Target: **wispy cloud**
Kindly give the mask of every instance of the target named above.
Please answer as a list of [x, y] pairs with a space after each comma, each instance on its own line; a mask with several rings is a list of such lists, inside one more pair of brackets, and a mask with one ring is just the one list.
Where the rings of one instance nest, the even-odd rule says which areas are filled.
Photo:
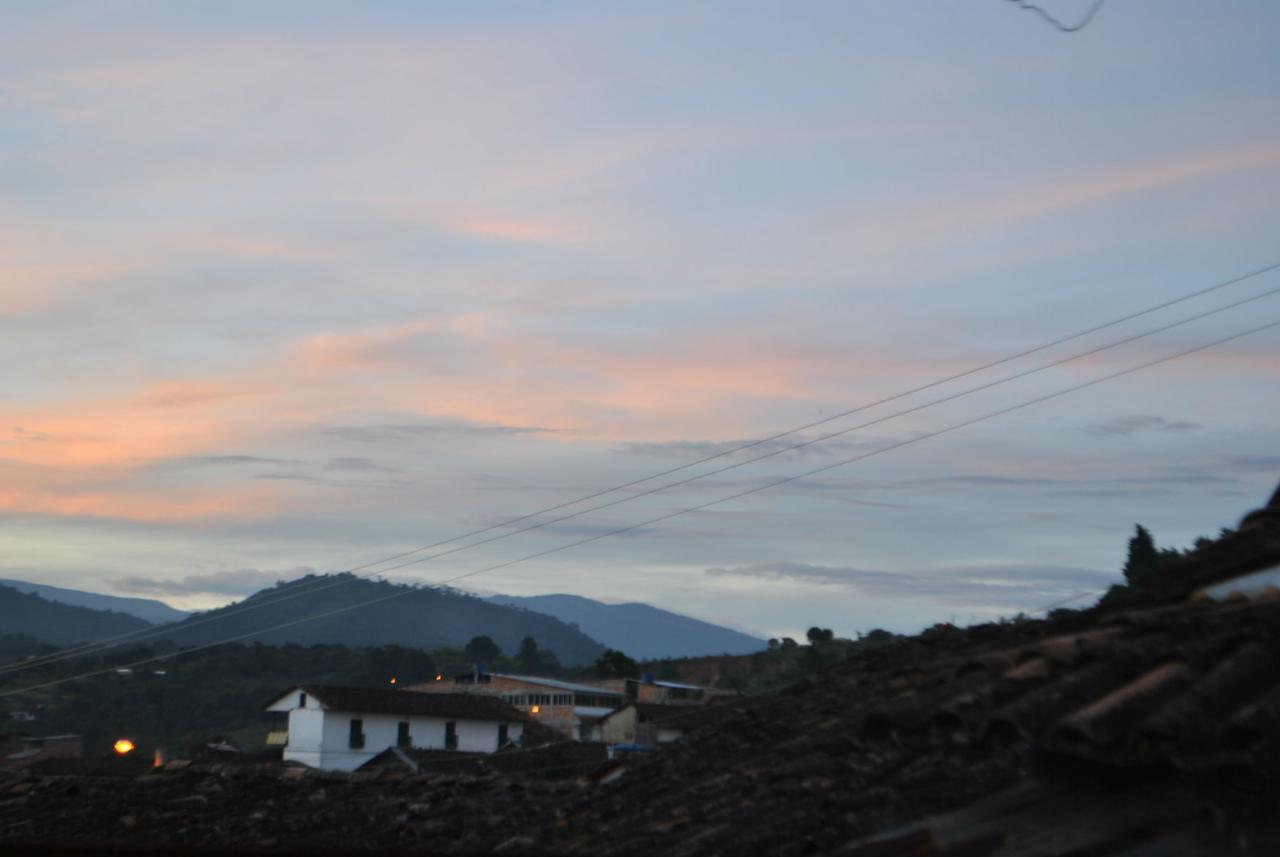
[[1142, 473], [1131, 476], [1070, 478], [1041, 476], [1026, 476], [1022, 477], [991, 474], [960, 474], [901, 481], [897, 486], [951, 486], [981, 488], [1008, 488], [1013, 489], [1042, 487], [1055, 490], [1062, 489], [1070, 490], [1114, 487], [1141, 488], [1166, 488], [1170, 486], [1198, 486], [1238, 482], [1234, 477], [1213, 473]]
[[[685, 440], [642, 442], [626, 442], [618, 446], [620, 451], [629, 454], [674, 458], [702, 458], [714, 456], [724, 456], [728, 459], [753, 458], [771, 454], [775, 457], [829, 457], [842, 455], [847, 456], [855, 451], [876, 448], [881, 442], [860, 442], [847, 438], [836, 438], [814, 442], [815, 436], [796, 435], [769, 441], [739, 440], [714, 441], [706, 440]], [[749, 448], [730, 456], [724, 454], [750, 444]]]
[[304, 483], [313, 485], [349, 489], [402, 489], [411, 487], [414, 483], [410, 480], [389, 478], [343, 479], [329, 477], [301, 471], [263, 472], [254, 476], [255, 480]]
[[1262, 455], [1227, 455], [1222, 458], [1223, 465], [1232, 470], [1253, 473], [1265, 473], [1273, 475], [1280, 472], [1280, 456]]
[[[547, 434], [557, 430], [549, 428], [534, 426], [472, 424], [454, 423], [414, 423], [405, 424], [363, 425], [330, 427], [322, 430], [324, 434], [347, 440], [365, 443], [404, 442], [429, 437], [445, 435], [467, 436]], [[353, 461], [362, 459], [344, 459]]]
[[217, 454], [211, 455], [182, 457], [166, 459], [155, 462], [155, 466], [159, 468], [205, 467], [222, 468], [255, 465], [289, 466], [303, 464], [300, 460], [257, 456], [242, 454]]
[[329, 459], [322, 468], [327, 471], [344, 471], [367, 472], [396, 473], [402, 472], [402, 468], [390, 467], [379, 464], [371, 459], [362, 457], [340, 457]]
[[1182, 432], [1198, 430], [1204, 427], [1200, 423], [1181, 420], [1169, 420], [1162, 417], [1150, 415], [1133, 415], [1113, 418], [1104, 422], [1093, 424], [1082, 428], [1086, 432], [1097, 436], [1110, 437], [1126, 437], [1142, 432]]
[[841, 231], [853, 231], [858, 237], [858, 246], [877, 256], [906, 252], [1025, 225], [1034, 220], [1081, 211], [1104, 204], [1118, 205], [1123, 200], [1163, 192], [1228, 175], [1273, 172], [1280, 168], [1280, 146], [1268, 143], [1217, 148], [1145, 158], [1128, 164], [1112, 164], [1076, 170], [1074, 175], [1057, 175], [999, 189], [984, 186], [980, 194], [955, 191], [949, 194], [930, 188], [928, 196], [909, 197], [841, 221]]
[[749, 578], [846, 588], [863, 595], [902, 601], [941, 601], [961, 606], [996, 606], [1025, 609], [1036, 609], [1054, 600], [1083, 592], [1100, 592], [1120, 580], [1116, 573], [1086, 568], [1045, 565], [983, 565], [948, 567], [925, 571], [894, 571], [794, 562], [775, 562], [732, 567], [715, 567], [704, 570], [707, 576]]
[[148, 492], [54, 485], [41, 481], [34, 485], [0, 488], [0, 515], [11, 516], [141, 522], [164, 524], [187, 524], [192, 522], [237, 521], [269, 516], [280, 512], [283, 499], [268, 493], [240, 488], [230, 489], [190, 491], [172, 489]]
[[113, 579], [109, 582], [114, 590], [121, 593], [154, 596], [226, 595], [235, 596], [248, 595], [283, 581], [295, 579], [313, 573], [314, 569], [306, 567], [299, 567], [290, 570], [275, 572], [249, 568], [207, 574], [191, 575], [173, 579], [139, 576], [127, 576]]
[[910, 480], [911, 484], [972, 486], [989, 488], [994, 487], [1014, 487], [1037, 486], [1063, 484], [1069, 480], [1039, 476], [1026, 476], [1022, 477], [991, 474], [959, 474], [949, 476]]
[[469, 237], [488, 240], [521, 243], [555, 245], [571, 244], [582, 240], [586, 232], [583, 227], [544, 219], [479, 217], [481, 218], [460, 218], [444, 223], [447, 229]]

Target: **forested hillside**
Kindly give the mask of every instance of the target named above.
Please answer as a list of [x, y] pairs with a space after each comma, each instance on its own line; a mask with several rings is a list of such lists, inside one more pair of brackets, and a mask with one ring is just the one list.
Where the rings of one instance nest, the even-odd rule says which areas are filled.
[[[466, 645], [474, 636], [487, 635], [508, 655], [516, 653], [525, 637], [535, 638], [542, 649], [553, 651], [562, 665], [573, 666], [594, 662], [606, 648], [575, 628], [551, 616], [490, 603], [452, 590], [399, 585], [344, 574], [320, 576], [312, 575], [262, 591], [232, 606], [197, 615], [169, 627], [162, 637], [185, 647], [247, 635], [246, 642], [379, 646], [394, 645], [425, 649]], [[310, 616], [322, 617], [289, 625]]]
[[487, 599], [492, 603], [521, 607], [549, 615], [578, 626], [581, 630], [613, 649], [621, 650], [634, 657], [645, 659], [671, 658], [718, 654], [747, 654], [763, 650], [767, 641], [738, 631], [641, 603], [609, 604], [575, 595], [554, 594], [528, 597], [497, 595]]
[[44, 642], [62, 644], [96, 640], [150, 628], [151, 624], [137, 617], [121, 613], [74, 606], [49, 601], [34, 594], [20, 592], [12, 587], [0, 585], [0, 634], [22, 634]]
[[178, 610], [158, 600], [144, 598], [115, 596], [82, 590], [58, 587], [23, 580], [0, 579], [0, 585], [11, 587], [25, 593], [33, 593], [49, 601], [76, 606], [127, 614], [155, 624], [178, 621], [189, 615], [189, 611]]
[[[150, 647], [111, 650], [106, 654], [52, 663], [0, 676], [0, 689], [23, 691], [0, 701], [0, 710], [34, 711], [39, 720], [29, 723], [2, 723], [0, 728], [37, 734], [81, 733], [88, 754], [105, 753], [114, 739], [127, 736], [142, 746], [163, 748], [171, 752], [186, 752], [206, 742], [228, 738], [251, 748], [262, 745], [270, 720], [261, 707], [291, 684], [309, 682], [385, 687], [393, 676], [407, 683], [429, 680], [442, 660], [457, 659], [461, 652], [432, 653], [395, 646], [358, 650], [339, 645], [303, 646], [226, 645], [139, 665], [141, 661], [177, 651], [169, 643]], [[72, 675], [85, 677], [50, 687], [38, 687]]]

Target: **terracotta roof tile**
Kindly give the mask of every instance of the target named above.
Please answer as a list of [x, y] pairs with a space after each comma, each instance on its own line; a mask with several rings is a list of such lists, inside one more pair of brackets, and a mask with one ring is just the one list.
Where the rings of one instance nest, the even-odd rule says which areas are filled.
[[519, 722], [526, 718], [523, 714], [495, 697], [472, 694], [440, 694], [378, 688], [333, 686], [329, 685], [304, 685], [299, 688], [319, 701], [326, 709], [368, 714], [414, 715], [446, 718]]

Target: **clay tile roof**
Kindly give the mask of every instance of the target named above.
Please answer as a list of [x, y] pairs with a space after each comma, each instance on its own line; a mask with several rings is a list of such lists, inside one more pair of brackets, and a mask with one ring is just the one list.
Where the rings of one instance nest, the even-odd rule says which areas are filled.
[[525, 719], [523, 714], [495, 697], [475, 694], [443, 694], [374, 688], [321, 685], [304, 685], [299, 688], [317, 700], [328, 710], [368, 714], [414, 715], [457, 719], [488, 720], [508, 722], [518, 722]]
[[688, 714], [693, 710], [701, 709], [701, 706], [675, 705], [641, 702], [631, 702], [621, 708], [604, 716], [600, 720], [607, 719], [629, 708], [633, 708], [645, 721], [654, 722], [665, 720], [678, 716]]
[[[1189, 604], [1129, 614], [1126, 623], [1108, 626], [1106, 635], [1078, 635], [1091, 641], [1076, 660], [1061, 656], [1067, 649], [1061, 636], [1024, 648], [1033, 655], [1001, 673], [990, 669], [966, 672], [955, 664], [983, 662], [980, 656], [934, 666], [934, 679], [921, 681], [914, 689], [893, 695], [866, 711], [855, 732], [862, 743], [926, 734], [965, 744], [1017, 742], [1050, 754], [1080, 757], [1107, 765], [1127, 765], [1163, 761], [1184, 768], [1207, 769], [1245, 764], [1261, 771], [1274, 763], [1280, 773], [1280, 604], [1273, 600], [1211, 605]], [[1009, 662], [1004, 656], [987, 662]]]
[[671, 706], [681, 709], [663, 717], [663, 725], [687, 731], [698, 729], [716, 724], [726, 719], [741, 708], [742, 702], [739, 701], [692, 706]]

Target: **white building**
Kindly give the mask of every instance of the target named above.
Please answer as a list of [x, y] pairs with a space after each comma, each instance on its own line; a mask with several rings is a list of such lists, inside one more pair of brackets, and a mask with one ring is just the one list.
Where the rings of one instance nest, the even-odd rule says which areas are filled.
[[499, 699], [480, 695], [451, 695], [386, 689], [307, 685], [292, 688], [265, 707], [268, 712], [288, 712], [288, 729], [283, 758], [317, 768], [335, 770], [353, 770], [385, 750], [395, 747], [492, 753], [509, 743], [520, 744], [525, 716]]
[[496, 697], [524, 713], [530, 721], [548, 726], [575, 740], [590, 740], [595, 725], [599, 719], [625, 704], [627, 696], [620, 690], [544, 677], [475, 672], [463, 674], [446, 681], [442, 677], [436, 681], [413, 686], [412, 690], [435, 694]]

